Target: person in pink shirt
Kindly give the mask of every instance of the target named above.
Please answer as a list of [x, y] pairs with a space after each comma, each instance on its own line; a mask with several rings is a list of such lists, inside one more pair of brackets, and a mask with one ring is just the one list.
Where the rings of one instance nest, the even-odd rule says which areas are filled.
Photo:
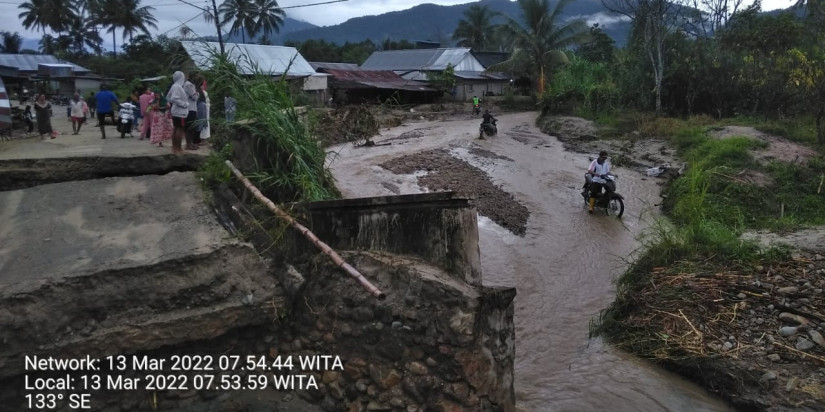
[[147, 87], [144, 92], [139, 98], [139, 104], [140, 112], [143, 118], [143, 120], [140, 126], [140, 140], [144, 140], [150, 128], [151, 124], [150, 119], [145, 118], [146, 114], [151, 102], [154, 98], [151, 88]]

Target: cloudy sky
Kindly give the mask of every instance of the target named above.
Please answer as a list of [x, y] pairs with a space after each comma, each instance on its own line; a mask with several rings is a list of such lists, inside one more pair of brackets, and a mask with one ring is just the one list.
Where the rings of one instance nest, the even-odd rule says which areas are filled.
[[[349, 0], [315, 6], [294, 8], [289, 7], [325, 2], [331, 0], [279, 0], [280, 6], [285, 8], [290, 17], [306, 21], [319, 26], [335, 25], [354, 17], [383, 14], [387, 12], [407, 9], [426, 2], [417, 0]], [[183, 22], [199, 36], [215, 35], [214, 25], [205, 22], [201, 16], [202, 12], [194, 6], [206, 7], [211, 6], [211, 0], [143, 0], [140, 4], [155, 7], [153, 14], [157, 20], [158, 30], [152, 34], [167, 33], [172, 36], [176, 35]], [[17, 16], [20, 12], [17, 6], [25, 0], [0, 0], [0, 14], [3, 18], [0, 24], [0, 30], [20, 33], [23, 38], [40, 39], [42, 33], [25, 30]], [[770, 10], [787, 7], [794, 3], [794, 0], [763, 0], [763, 10]], [[428, 2], [443, 5], [452, 5], [472, 2], [467, 0], [435, 0]], [[112, 39], [110, 35], [104, 35], [104, 39]], [[118, 32], [118, 44], [122, 40]], [[219, 6], [223, 0], [216, 0]]]

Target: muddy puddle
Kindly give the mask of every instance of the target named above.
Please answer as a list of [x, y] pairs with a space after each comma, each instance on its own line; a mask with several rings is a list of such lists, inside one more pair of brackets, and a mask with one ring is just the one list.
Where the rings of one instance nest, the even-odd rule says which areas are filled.
[[[620, 220], [600, 214], [588, 215], [579, 192], [589, 160], [586, 154], [565, 151], [555, 138], [544, 135], [534, 127], [535, 113], [499, 115], [499, 136], [478, 141], [478, 120], [469, 117], [450, 121], [413, 123], [382, 131], [374, 147], [364, 148], [342, 145], [331, 148], [330, 164], [344, 197], [378, 196], [429, 191], [419, 186], [419, 178], [432, 173], [425, 161], [417, 172], [399, 175], [379, 166], [432, 150], [440, 149], [486, 173], [491, 183], [509, 193], [515, 201], [530, 210], [525, 229], [517, 235], [484, 216], [479, 216], [480, 246], [484, 283], [488, 285], [515, 286], [518, 292], [515, 302], [516, 347], [515, 386], [518, 409], [528, 411], [582, 411], [591, 410], [634, 411], [728, 411], [727, 406], [694, 384], [588, 337], [589, 322], [615, 298], [613, 280], [626, 265], [626, 260], [638, 246], [637, 235], [646, 228], [656, 211], [659, 189], [655, 180], [648, 180], [636, 171], [618, 168], [619, 179], [617, 190], [627, 198], [625, 216]], [[455, 180], [443, 184], [452, 187], [463, 182]]]

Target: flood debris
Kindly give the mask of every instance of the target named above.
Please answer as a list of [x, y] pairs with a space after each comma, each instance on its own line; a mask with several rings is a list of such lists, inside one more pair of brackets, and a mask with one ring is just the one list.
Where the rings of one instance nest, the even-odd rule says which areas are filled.
[[738, 407], [750, 410], [771, 410], [776, 407], [821, 410], [825, 407], [825, 316], [821, 309], [825, 306], [825, 258], [816, 253], [801, 253], [790, 260], [768, 266], [718, 268], [714, 270], [686, 270], [685, 265], [652, 268], [646, 287], [633, 294], [628, 316], [607, 327], [609, 339], [622, 348], [701, 380], [704, 385]]

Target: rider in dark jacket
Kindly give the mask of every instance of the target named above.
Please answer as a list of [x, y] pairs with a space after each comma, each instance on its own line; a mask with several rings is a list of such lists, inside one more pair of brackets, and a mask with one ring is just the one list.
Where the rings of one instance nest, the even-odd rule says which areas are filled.
[[485, 110], [483, 116], [483, 120], [482, 124], [492, 123], [497, 120], [490, 114], [489, 110]]

